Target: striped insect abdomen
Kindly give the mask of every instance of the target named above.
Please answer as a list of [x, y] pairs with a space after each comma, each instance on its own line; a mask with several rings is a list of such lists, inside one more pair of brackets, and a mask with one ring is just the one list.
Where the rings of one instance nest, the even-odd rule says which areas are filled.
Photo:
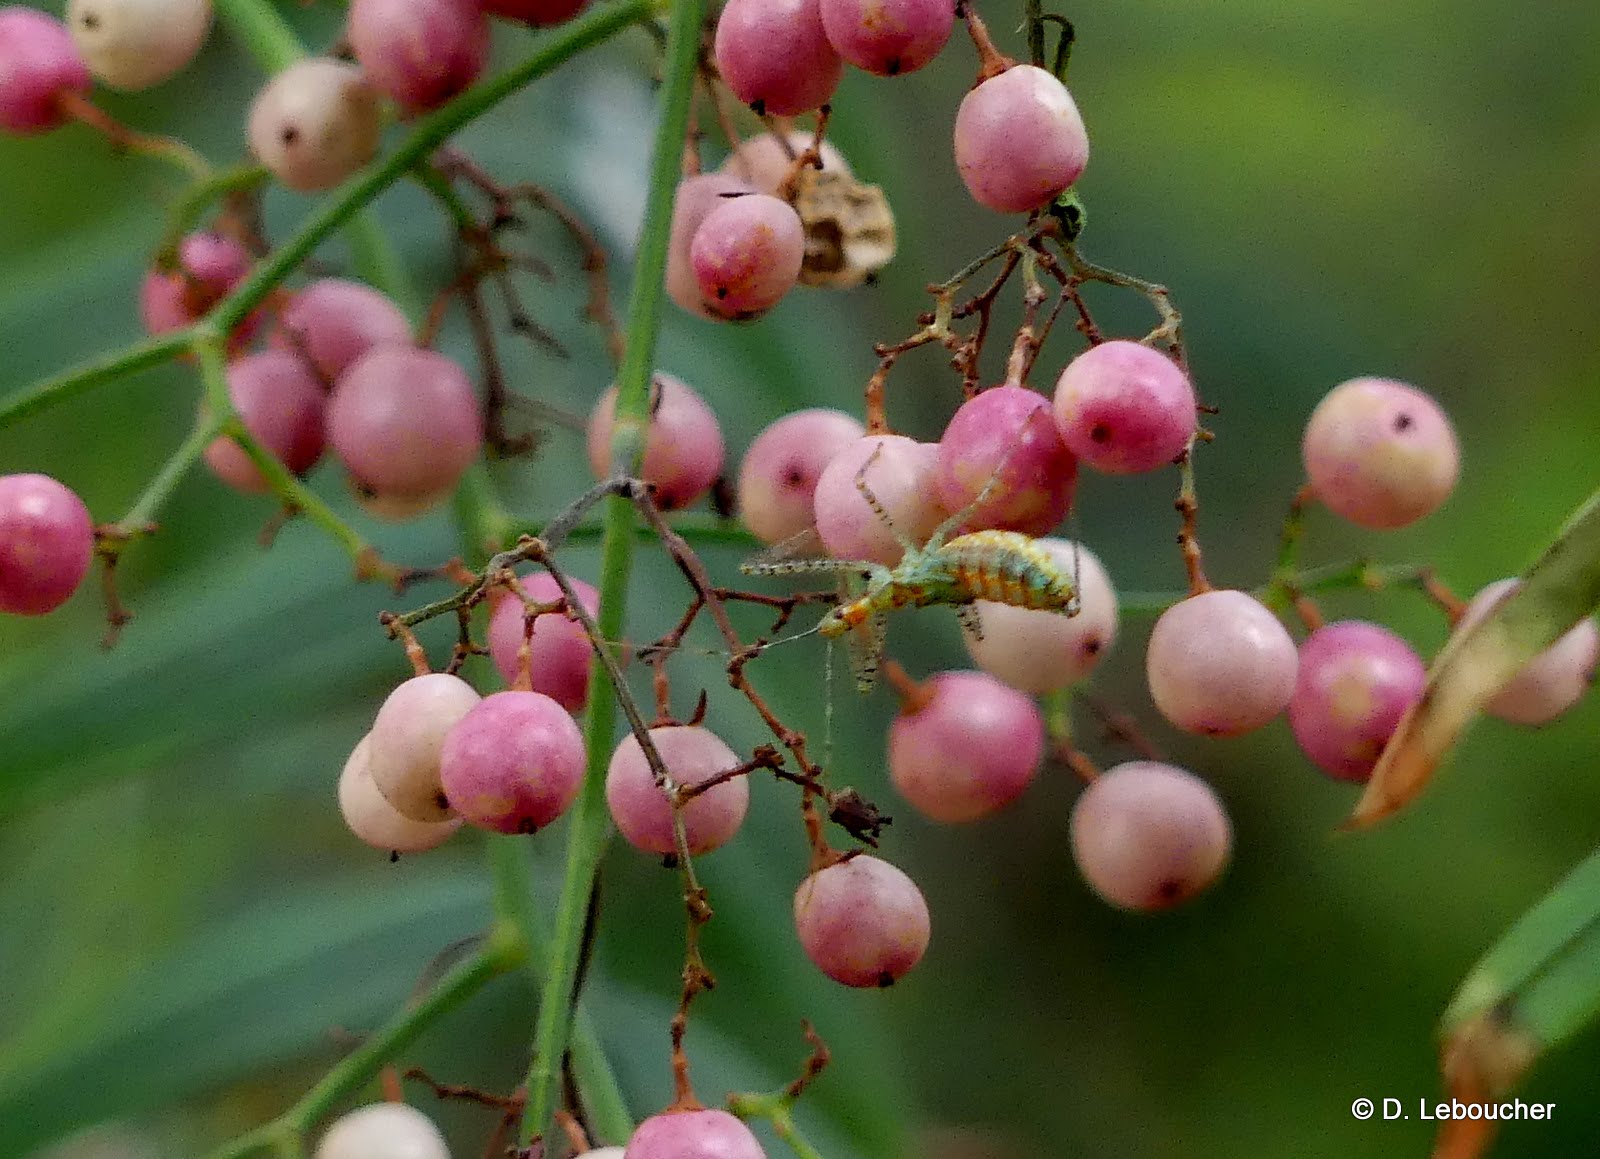
[[979, 599], [1027, 609], [1071, 612], [1076, 608], [1076, 593], [1071, 577], [1065, 573], [1055, 559], [1031, 537], [1018, 532], [988, 530], [952, 538], [937, 552], [966, 598]]

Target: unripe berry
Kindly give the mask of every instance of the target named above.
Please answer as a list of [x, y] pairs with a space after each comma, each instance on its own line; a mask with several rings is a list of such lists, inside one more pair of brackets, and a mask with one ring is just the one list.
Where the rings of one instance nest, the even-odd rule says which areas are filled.
[[728, 0], [717, 22], [714, 43], [715, 61], [723, 80], [739, 99], [766, 115], [791, 116], [817, 108], [829, 100], [843, 75], [843, 62], [828, 40], [819, 13], [818, 0]]
[[286, 186], [306, 193], [332, 188], [367, 164], [377, 153], [381, 128], [377, 95], [356, 66], [330, 59], [315, 58], [295, 62], [268, 82], [255, 99], [249, 115], [247, 134], [251, 151]]
[[1335, 514], [1367, 529], [1386, 530], [1405, 526], [1436, 510], [1449, 496], [1459, 476], [1459, 455], [1454, 431], [1446, 415], [1432, 398], [1411, 386], [1384, 378], [1359, 378], [1340, 385], [1323, 398], [1307, 423], [1302, 447], [1305, 470], [1316, 497]]
[[556, 820], [572, 803], [581, 788], [584, 771], [584, 738], [570, 714], [553, 699], [537, 692], [507, 691], [493, 694], [478, 702], [446, 735], [440, 758], [440, 782], [452, 808], [471, 824], [500, 833], [532, 833]]
[[346, 1114], [332, 1124], [319, 1143], [313, 1159], [450, 1159], [447, 1143], [435, 1124], [423, 1113], [403, 1103], [384, 1102], [363, 1107]]
[[1426, 675], [1423, 663], [1405, 641], [1378, 625], [1359, 621], [1330, 623], [1312, 633], [1301, 645], [1296, 688], [1288, 707], [1289, 721], [1299, 747], [1321, 769], [1340, 780], [1365, 782], [1403, 714], [1421, 698]]
[[794, 906], [796, 929], [805, 953], [829, 978], [851, 987], [887, 987], [908, 973], [924, 956], [930, 937], [930, 918], [925, 899], [913, 880], [898, 867], [865, 854], [842, 860], [805, 878], [796, 892]]
[[462, 823], [458, 817], [437, 823], [414, 821], [401, 814], [382, 796], [372, 779], [370, 768], [370, 736], [364, 736], [349, 757], [339, 779], [337, 793], [341, 815], [354, 836], [374, 848], [395, 853], [425, 852], [437, 847], [455, 833]]
[[577, 16], [587, 5], [590, 0], [482, 0], [482, 8], [488, 14], [538, 27], [558, 24]]
[[483, 449], [483, 423], [472, 384], [458, 364], [439, 353], [410, 346], [390, 345], [371, 349], [342, 374], [328, 400], [327, 421], [328, 442], [356, 480], [375, 495], [419, 499], [450, 491]]
[[1067, 88], [1048, 71], [1029, 65], [1017, 65], [982, 82], [963, 99], [956, 118], [954, 134], [956, 164], [971, 196], [979, 203], [1001, 212], [1024, 213], [1045, 207], [1077, 180], [1088, 160], [1089, 143], [1081, 116]]
[[331, 387], [345, 371], [375, 346], [412, 344], [412, 332], [406, 316], [392, 300], [379, 291], [363, 283], [337, 278], [322, 278], [296, 292], [280, 315], [279, 329], [273, 332], [272, 343], [307, 357], [319, 376]]
[[[309, 472], [324, 450], [324, 417], [326, 398], [320, 383], [301, 360], [286, 352], [270, 351], [241, 357], [227, 368], [228, 395], [246, 429], [295, 476]], [[260, 492], [269, 489], [268, 481], [236, 442], [221, 436], [207, 447], [203, 457], [218, 478], [241, 491]]]
[[682, 309], [703, 318], [714, 320], [718, 317], [705, 306], [691, 254], [693, 241], [701, 224], [711, 211], [721, 205], [724, 198], [743, 196], [752, 192], [752, 187], [740, 177], [721, 173], [688, 176], [678, 184], [675, 195], [664, 277], [664, 285], [668, 295]]
[[691, 241], [690, 258], [705, 309], [719, 317], [732, 320], [750, 320], [769, 310], [797, 283], [805, 251], [805, 231], [797, 212], [786, 202], [767, 194], [756, 193], [724, 200], [710, 209]]
[[580, 1154], [583, 1159], [625, 1159], [625, 1148], [621, 1146], [609, 1146], [590, 1150]]
[[947, 43], [953, 27], [955, 7], [949, 0], [820, 0], [820, 14], [829, 42], [847, 62], [879, 76], [893, 76], [914, 71], [929, 63]]
[[1036, 392], [1016, 385], [986, 389], [957, 409], [939, 442], [939, 468], [936, 478], [941, 506], [952, 512], [963, 511], [988, 488], [989, 496], [966, 516], [964, 529], [1008, 529], [1039, 537], [1056, 528], [1071, 507], [1077, 471], [1076, 460], [1061, 439], [1048, 401]]
[[[550, 696], [570, 712], [580, 711], [585, 704], [594, 650], [580, 623], [560, 613], [548, 613], [535, 618], [528, 660], [532, 690]], [[487, 632], [491, 659], [507, 684], [514, 684], [520, 676], [520, 653], [525, 637], [525, 609], [521, 600], [504, 595], [494, 605]], [[531, 600], [546, 604], [561, 598], [562, 592], [555, 580], [543, 571], [518, 581], [522, 592]], [[593, 616], [598, 614], [598, 592], [589, 584], [573, 577], [570, 581], [583, 607]]]
[[52, 611], [67, 600], [82, 581], [94, 556], [94, 529], [89, 513], [79, 495], [47, 475], [37, 474], [0, 475], [0, 611], [23, 615], [41, 615]]
[[489, 25], [477, 0], [351, 0], [346, 32], [352, 51], [373, 85], [394, 100], [408, 116], [435, 109], [474, 83], [487, 65], [490, 44]]
[[[630, 733], [618, 746], [610, 762], [606, 782], [606, 801], [619, 831], [629, 843], [646, 852], [664, 855], [675, 853], [671, 806], [658, 786], [638, 740]], [[649, 735], [674, 782], [681, 786], [694, 786], [743, 762], [717, 735], [700, 726], [666, 726], [649, 729]], [[695, 797], [680, 811], [690, 854], [706, 853], [728, 842], [741, 826], [748, 808], [749, 787], [745, 776], [736, 777]]]
[[[658, 371], [652, 380], [649, 428], [638, 476], [653, 485], [656, 505], [663, 511], [687, 507], [708, 492], [722, 470], [725, 450], [720, 427], [714, 413], [697, 392], [674, 376]], [[597, 479], [610, 478], [615, 469], [610, 460], [610, 447], [618, 390], [614, 385], [601, 396], [587, 425], [587, 444], [590, 462]]]
[[[186, 327], [206, 314], [248, 276], [252, 263], [251, 255], [239, 242], [219, 234], [201, 232], [187, 235], [177, 248], [178, 265], [172, 270], [152, 269], [146, 274], [141, 287], [140, 303], [142, 320], [148, 332], [155, 335]], [[235, 333], [230, 346], [246, 342], [258, 319], [253, 314]]]
[[[1592, 619], [1585, 618], [1529, 662], [1484, 706], [1487, 713], [1513, 723], [1534, 726], [1547, 724], [1574, 706], [1582, 698], [1594, 681], [1597, 660], [1600, 656], [1600, 631]], [[1459, 633], [1478, 621], [1519, 586], [1519, 579], [1507, 578], [1488, 585], [1472, 597], [1455, 629]]]
[[403, 815], [416, 821], [441, 822], [453, 815], [441, 785], [439, 765], [446, 734], [481, 701], [477, 693], [459, 677], [438, 672], [410, 678], [391, 692], [377, 714], [370, 733], [369, 763], [373, 779], [380, 792]]
[[1054, 401], [1057, 423], [1066, 445], [1084, 464], [1109, 474], [1141, 473], [1167, 465], [1182, 454], [1197, 429], [1196, 398], [1188, 377], [1169, 356], [1132, 341], [1114, 340], [1095, 345], [1070, 362], [1058, 380]]
[[755, 1136], [745, 1124], [728, 1112], [718, 1109], [694, 1111], [673, 1111], [653, 1116], [640, 1124], [621, 1153], [624, 1159], [765, 1159], [765, 1153]]
[[748, 529], [760, 540], [773, 545], [809, 529], [814, 523], [814, 494], [821, 472], [836, 454], [865, 435], [861, 422], [842, 411], [816, 407], [791, 413], [769, 425], [751, 444], [742, 461], [737, 487], [739, 515]]
[[[893, 567], [904, 553], [895, 531], [917, 544], [924, 543], [948, 514], [937, 499], [938, 448], [898, 435], [868, 435], [834, 455], [818, 479], [814, 495], [816, 530], [832, 557], [877, 562]], [[872, 509], [856, 484], [856, 475], [877, 451], [863, 480], [894, 524], [890, 526]]]
[[[814, 137], [812, 133], [796, 131], [787, 135], [788, 149], [776, 134], [764, 133], [744, 142], [725, 160], [718, 172], [747, 182], [760, 193], [775, 194], [792, 170], [794, 160], [809, 147]], [[851, 175], [851, 168], [841, 152], [830, 141], [824, 140], [817, 150], [823, 166], [821, 171], [847, 177]]]
[[103, 82], [115, 88], [133, 91], [149, 88], [175, 75], [193, 60], [205, 40], [212, 18], [211, 0], [67, 0], [67, 24], [91, 71]]
[[1103, 565], [1090, 550], [1061, 539], [1039, 539], [1037, 545], [1047, 551], [1064, 574], [1073, 575], [1076, 567], [1080, 610], [1072, 618], [1053, 611], [1027, 609], [981, 600], [974, 604], [982, 631], [982, 640], [967, 632], [962, 633], [968, 653], [978, 667], [1020, 691], [1042, 695], [1085, 679], [1116, 639], [1119, 602]]
[[1071, 818], [1071, 841], [1075, 861], [1090, 887], [1107, 902], [1122, 909], [1157, 910], [1177, 905], [1207, 888], [1224, 869], [1231, 851], [1231, 827], [1220, 800], [1204, 781], [1181, 768], [1149, 760], [1123, 763], [1098, 776], [1077, 799]]
[[9, 6], [0, 9], [0, 130], [15, 134], [32, 134], [57, 128], [70, 119], [60, 100], [69, 93], [87, 93], [92, 85], [90, 73], [66, 28], [52, 17], [28, 7]]
[[889, 775], [896, 788], [923, 815], [934, 821], [949, 823], [972, 821], [988, 815], [1018, 798], [1032, 781], [1043, 754], [1045, 734], [1043, 717], [1032, 699], [984, 673], [956, 671], [937, 674], [922, 684], [919, 696], [910, 697], [891, 726], [888, 745]]
[[1278, 619], [1264, 605], [1242, 591], [1214, 590], [1182, 600], [1165, 611], [1152, 630], [1146, 657], [1147, 680], [1157, 708], [1176, 728], [1210, 736], [1236, 736], [1264, 725], [1284, 709], [1295, 689], [1297, 662], [1296, 644]]

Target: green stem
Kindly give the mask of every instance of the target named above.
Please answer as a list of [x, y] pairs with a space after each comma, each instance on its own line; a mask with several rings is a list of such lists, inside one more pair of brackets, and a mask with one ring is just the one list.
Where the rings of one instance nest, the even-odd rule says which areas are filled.
[[[661, 109], [654, 144], [648, 197], [631, 292], [628, 331], [611, 446], [612, 470], [631, 473], [637, 468], [648, 424], [649, 387], [654, 364], [671, 211], [692, 97], [705, 0], [674, 0], [669, 28]], [[571, 812], [567, 857], [546, 981], [535, 1025], [534, 1056], [525, 1081], [529, 1099], [519, 1134], [523, 1146], [548, 1132], [558, 1100], [561, 1063], [565, 1053], [583, 927], [598, 865], [609, 834], [604, 794], [605, 771], [614, 738], [616, 699], [602, 668], [597, 666], [591, 685], [585, 735], [588, 762], [583, 789]], [[603, 639], [621, 638], [636, 518], [632, 503], [614, 495], [605, 501], [598, 629]]]
[[117, 353], [83, 364], [34, 384], [0, 402], [0, 430], [48, 407], [86, 392], [98, 386], [172, 360], [188, 349], [193, 339], [194, 330], [186, 329], [150, 338]]
[[213, 0], [219, 22], [226, 26], [230, 34], [257, 62], [268, 73], [275, 74], [308, 54], [292, 28], [275, 8], [264, 0]]
[[207, 211], [216, 201], [230, 193], [251, 190], [270, 181], [272, 175], [264, 166], [247, 164], [237, 166], [215, 173], [191, 186], [169, 214], [168, 226], [157, 254], [157, 263], [165, 267], [175, 266], [178, 260], [178, 248], [184, 236], [193, 230]]
[[136, 535], [154, 520], [160, 509], [206, 448], [222, 431], [224, 423], [215, 417], [203, 417], [198, 421], [189, 435], [172, 454], [129, 511], [118, 522], [117, 527], [123, 534]]
[[792, 1113], [794, 1097], [785, 1092], [774, 1094], [739, 1094], [729, 1098], [729, 1110], [741, 1118], [764, 1118], [770, 1121], [774, 1131], [800, 1159], [822, 1159], [821, 1153], [803, 1136], [794, 1121]]

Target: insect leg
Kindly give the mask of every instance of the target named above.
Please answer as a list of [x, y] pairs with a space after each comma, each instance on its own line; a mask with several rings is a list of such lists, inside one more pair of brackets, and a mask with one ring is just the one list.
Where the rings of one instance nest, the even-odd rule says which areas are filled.
[[879, 442], [858, 469], [854, 477], [855, 486], [877, 518], [887, 526], [900, 546], [907, 552], [915, 552], [919, 546], [911, 541], [896, 525], [891, 517], [880, 501], [867, 485], [865, 476], [870, 467], [879, 459], [884, 444]]
[[855, 631], [851, 638], [857, 689], [862, 694], [870, 693], [876, 685], [885, 645], [887, 616], [879, 610], [871, 614]]

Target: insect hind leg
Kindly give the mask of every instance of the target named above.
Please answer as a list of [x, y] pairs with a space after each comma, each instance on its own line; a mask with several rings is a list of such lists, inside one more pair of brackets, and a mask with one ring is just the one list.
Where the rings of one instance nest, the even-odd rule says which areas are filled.
[[1013, 456], [1026, 440], [1028, 424], [1036, 420], [1048, 421], [1045, 411], [1035, 411], [1030, 414], [1021, 431], [1012, 439], [983, 486], [972, 500], [958, 511], [952, 514], [933, 531], [928, 544], [928, 548], [936, 548], [941, 545], [984, 504], [990, 500], [999, 488], [1006, 468]]
[[866, 474], [880, 457], [885, 443], [880, 441], [875, 446], [867, 458], [856, 471], [854, 481], [856, 488], [875, 515], [890, 531], [901, 548], [908, 552], [917, 551], [921, 545], [915, 543], [897, 526], [887, 510], [866, 482]]

